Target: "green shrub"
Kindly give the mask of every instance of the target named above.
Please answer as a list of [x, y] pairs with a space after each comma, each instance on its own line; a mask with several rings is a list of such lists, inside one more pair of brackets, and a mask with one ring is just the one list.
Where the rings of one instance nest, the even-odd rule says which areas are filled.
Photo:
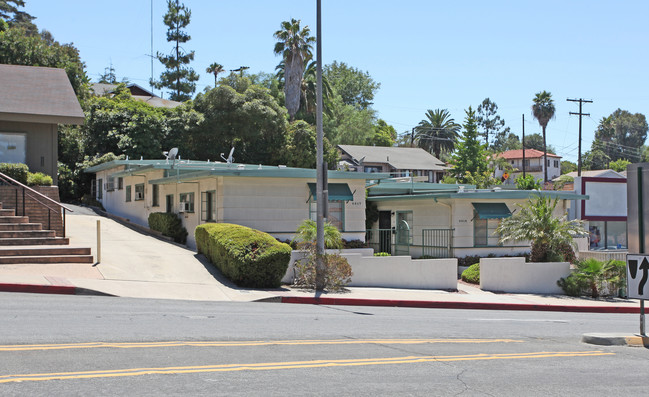
[[17, 181], [23, 184], [27, 184], [29, 169], [26, 164], [15, 163], [0, 163], [0, 172]]
[[151, 229], [160, 232], [164, 235], [173, 238], [175, 242], [185, 244], [188, 233], [185, 227], [182, 226], [182, 221], [178, 215], [174, 213], [166, 213], [158, 212], [156, 213], [151, 213], [148, 218], [148, 224]]
[[[375, 255], [373, 256], [382, 257], [386, 257], [391, 256], [391, 254], [386, 252], [378, 252], [373, 254]], [[420, 259], [422, 259], [421, 257]]]
[[344, 249], [369, 248], [367, 247], [369, 247], [367, 243], [360, 240], [359, 239], [349, 240], [342, 239]]
[[238, 225], [219, 223], [200, 224], [195, 231], [195, 235], [198, 252], [203, 254], [227, 277], [239, 286], [258, 288], [278, 287], [287, 269], [291, 253], [291, 247], [287, 244], [279, 242], [269, 234], [250, 228]]
[[[331, 291], [341, 291], [351, 280], [352, 274], [352, 269], [346, 258], [338, 254], [324, 254], [323, 259], [325, 268], [324, 281], [324, 289]], [[304, 288], [315, 289], [316, 285], [316, 261], [315, 244], [311, 243], [301, 243], [300, 248], [307, 251], [306, 257], [295, 262], [296, 275], [294, 282], [294, 286]]]
[[468, 283], [475, 284], [479, 284], [480, 282], [480, 270], [479, 263], [475, 263], [468, 268], [462, 272], [461, 277], [462, 280]]
[[479, 255], [476, 255], [472, 256], [466, 256], [463, 258], [458, 258], [458, 266], [470, 266], [474, 264], [479, 263], [481, 256]]
[[[316, 222], [307, 218], [298, 226], [294, 240], [298, 242], [315, 242], [317, 233]], [[342, 236], [339, 230], [329, 222], [324, 222], [324, 237], [325, 247], [328, 249], [339, 249], [343, 248]]]
[[53, 184], [53, 180], [51, 176], [45, 174], [40, 172], [35, 173], [28, 173], [27, 182], [27, 186], [50, 186]]
[[610, 260], [606, 262], [602, 262], [592, 258], [577, 261], [577, 270], [566, 278], [562, 278], [556, 282], [564, 291], [567, 295], [574, 296], [583, 296], [587, 295], [596, 298], [604, 295], [613, 296], [617, 296], [622, 288], [626, 285], [626, 263], [622, 261]]

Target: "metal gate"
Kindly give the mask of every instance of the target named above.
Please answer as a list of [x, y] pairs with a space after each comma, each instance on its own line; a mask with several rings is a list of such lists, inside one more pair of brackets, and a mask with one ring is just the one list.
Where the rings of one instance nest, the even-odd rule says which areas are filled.
[[404, 220], [400, 220], [397, 225], [396, 231], [395, 246], [395, 255], [400, 256], [406, 256], [410, 254], [409, 248], [410, 246], [410, 237], [411, 231], [408, 222]]
[[422, 255], [426, 257], [441, 258], [450, 258], [454, 257], [453, 248], [453, 229], [422, 229]]

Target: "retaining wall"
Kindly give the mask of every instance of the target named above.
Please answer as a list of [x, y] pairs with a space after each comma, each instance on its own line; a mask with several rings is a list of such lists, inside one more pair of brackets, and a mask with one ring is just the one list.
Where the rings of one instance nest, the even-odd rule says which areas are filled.
[[517, 293], [558, 294], [563, 294], [563, 290], [557, 285], [558, 279], [570, 276], [570, 264], [566, 262], [547, 262], [539, 263], [525, 262], [525, 258], [521, 257], [513, 258], [480, 258], [480, 288], [484, 290]]

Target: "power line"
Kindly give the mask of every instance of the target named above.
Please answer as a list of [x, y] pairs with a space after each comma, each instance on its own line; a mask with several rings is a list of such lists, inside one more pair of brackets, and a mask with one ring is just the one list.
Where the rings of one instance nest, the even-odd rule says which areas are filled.
[[579, 139], [578, 160], [578, 176], [581, 176], [581, 171], [582, 163], [581, 152], [582, 130], [582, 116], [590, 116], [590, 113], [582, 113], [582, 103], [592, 103], [592, 100], [585, 100], [581, 98], [579, 99], [567, 99], [567, 101], [572, 102], [579, 102], [579, 113], [573, 112], [569, 112], [570, 115], [579, 115], [579, 136], [578, 141]]

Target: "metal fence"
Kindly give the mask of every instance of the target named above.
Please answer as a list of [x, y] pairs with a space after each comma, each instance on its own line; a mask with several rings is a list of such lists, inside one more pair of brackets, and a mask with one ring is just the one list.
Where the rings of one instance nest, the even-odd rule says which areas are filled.
[[450, 258], [454, 257], [453, 248], [453, 229], [422, 229], [422, 256], [426, 257], [441, 258]]

